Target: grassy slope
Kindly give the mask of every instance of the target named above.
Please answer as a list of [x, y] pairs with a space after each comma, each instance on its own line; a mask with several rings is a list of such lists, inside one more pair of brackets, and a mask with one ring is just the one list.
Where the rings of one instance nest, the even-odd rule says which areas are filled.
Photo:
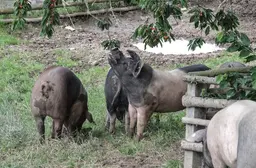
[[[105, 114], [105, 102], [103, 90], [103, 86], [108, 67], [93, 67], [78, 74], [89, 94], [89, 109], [97, 123], [96, 126], [88, 123], [84, 123], [84, 129], [92, 128], [92, 130], [85, 132], [75, 140], [68, 140], [64, 138], [60, 141], [47, 141], [46, 145], [39, 146], [37, 139], [37, 133], [34, 121], [31, 115], [29, 106], [31, 89], [38, 74], [45, 66], [31, 59], [30, 54], [25, 52], [21, 53], [10, 51], [7, 54], [0, 50], [0, 130], [0, 167], [60, 167], [100, 167], [104, 161], [127, 156], [136, 156], [140, 154], [146, 154], [153, 157], [155, 153], [162, 153], [163, 167], [178, 168], [182, 161], [176, 160], [170, 160], [169, 151], [172, 144], [183, 138], [185, 129], [180, 119], [184, 116], [184, 112], [173, 114], [164, 114], [160, 116], [161, 121], [158, 122], [152, 118], [145, 132], [146, 138], [139, 143], [137, 143], [124, 135], [124, 126], [117, 121], [117, 131], [116, 135], [110, 135], [104, 130]], [[10, 44], [18, 44], [19, 40], [12, 36], [7, 34], [4, 28], [0, 27], [0, 39], [5, 42], [0, 42], [0, 48]], [[213, 68], [226, 61], [231, 60], [238, 60], [237, 56], [226, 55], [219, 58], [209, 59], [203, 63]], [[58, 65], [71, 67], [77, 65], [63, 52], [59, 52], [60, 55], [66, 55], [62, 58], [58, 59]], [[48, 117], [46, 125], [47, 138], [50, 134], [51, 121]]]

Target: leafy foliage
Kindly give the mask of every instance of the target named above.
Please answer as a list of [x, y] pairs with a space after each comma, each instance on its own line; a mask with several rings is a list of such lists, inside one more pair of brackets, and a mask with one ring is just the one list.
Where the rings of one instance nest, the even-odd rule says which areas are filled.
[[15, 18], [12, 26], [12, 30], [19, 29], [20, 29], [24, 28], [26, 21], [24, 18], [27, 14], [28, 11], [31, 10], [32, 6], [31, 8], [31, 2], [28, 0], [16, 0], [14, 3], [14, 12]]
[[220, 87], [224, 93], [218, 93], [204, 92], [203, 96], [206, 97], [218, 98], [225, 99], [231, 99], [240, 100], [245, 99], [256, 100], [256, 87], [253, 77], [252, 79], [253, 74], [255, 78], [255, 72], [253, 72], [249, 74], [243, 74], [236, 72], [233, 73], [230, 73], [222, 75], [218, 75], [216, 78], [217, 81]]
[[[208, 21], [201, 21], [197, 24], [197, 19], [192, 19], [192, 21], [195, 21], [195, 28], [200, 27], [201, 31], [205, 28], [205, 35], [209, 35], [209, 31], [207, 29], [209, 26], [213, 30], [219, 31], [215, 39], [216, 44], [231, 44], [227, 49], [228, 52], [239, 52], [239, 57], [244, 58], [247, 63], [251, 61], [256, 60], [256, 56], [253, 54], [254, 50], [251, 46], [250, 40], [246, 34], [238, 31], [237, 29], [239, 25], [239, 21], [237, 17], [233, 12], [220, 10], [216, 13], [214, 17], [214, 22], [210, 16], [209, 19], [206, 17], [204, 18]], [[247, 99], [256, 100], [256, 84], [256, 69], [254, 68], [249, 76], [245, 76], [242, 74], [236, 72], [217, 76], [217, 80], [220, 86], [220, 89], [225, 90], [225, 93], [214, 93], [206, 92], [205, 96], [217, 98], [228, 99], [234, 99], [238, 100], [243, 99]], [[189, 48], [193, 50], [198, 46], [201, 48], [202, 42], [198, 40], [199, 41], [193, 41], [189, 44]], [[202, 16], [207, 15], [211, 14], [204, 14], [204, 12], [211, 12], [203, 8]], [[194, 14], [191, 18], [201, 10], [193, 10]], [[204, 23], [209, 24], [206, 27]]]
[[173, 34], [169, 31], [173, 30], [171, 25], [167, 19], [171, 16], [172, 16], [176, 19], [181, 19], [182, 14], [181, 9], [181, 7], [183, 7], [187, 6], [187, 1], [185, 0], [164, 0], [160, 1], [150, 0], [140, 0], [139, 5], [141, 8], [146, 10], [152, 12], [155, 19], [155, 23], [140, 25], [135, 31], [133, 35], [133, 38], [140, 38], [144, 39], [145, 47], [145, 49], [147, 44], [151, 47], [157, 46], [159, 43], [161, 46], [163, 41], [168, 41], [175, 40]]
[[[238, 31], [237, 28], [239, 25], [239, 21], [236, 15], [231, 11], [229, 11], [225, 12], [224, 10], [220, 10], [214, 15], [212, 10], [203, 8], [199, 6], [189, 11], [189, 13], [193, 13], [193, 14], [190, 19], [190, 22], [194, 22], [195, 28], [199, 28], [201, 30], [199, 31], [204, 31], [206, 36], [210, 33], [211, 30], [219, 31], [217, 35], [215, 40], [216, 44], [230, 44], [229, 48], [226, 50], [229, 52], [236, 52], [236, 51], [240, 52], [240, 56], [243, 57], [247, 58], [253, 51], [250, 45], [250, 41], [247, 35]], [[197, 47], [201, 47], [202, 45], [202, 40], [191, 40], [191, 43], [189, 43], [189, 49], [193, 50]]]
[[200, 28], [201, 31], [205, 29], [205, 35], [208, 35], [210, 31], [210, 29], [214, 30], [218, 30], [218, 28], [214, 21], [214, 15], [212, 10], [211, 9], [207, 9], [202, 7], [196, 7], [194, 8], [187, 13], [193, 14], [190, 18], [190, 22], [192, 23], [193, 21], [195, 28]]
[[[202, 35], [205, 34], [205, 36], [209, 35], [211, 31], [219, 31], [216, 36], [215, 44], [231, 44], [227, 50], [227, 51], [232, 52], [240, 52], [240, 57], [244, 57], [247, 62], [249, 61], [256, 60], [250, 41], [247, 35], [238, 31], [239, 21], [236, 15], [231, 11], [225, 11], [222, 9], [215, 13], [210, 9], [205, 8], [201, 6], [196, 6], [188, 12], [191, 16], [190, 19], [190, 23], [194, 23], [194, 28], [201, 30], [201, 36], [190, 40], [188, 46], [188, 50], [194, 50], [198, 47], [201, 47], [205, 42]], [[181, 19], [182, 14], [181, 7], [187, 7], [187, 1], [181, 0], [165, 0], [161, 1], [149, 0], [140, 0], [139, 3], [142, 9], [152, 12], [155, 19], [155, 23], [148, 24], [148, 23], [139, 26], [135, 31], [132, 38], [142, 38], [146, 48], [147, 45], [151, 47], [156, 47], [159, 43], [162, 47], [162, 41], [170, 41], [175, 40], [174, 35], [171, 33], [172, 27], [168, 20], [169, 17], [172, 16], [176, 19]]]
[[115, 39], [112, 39], [109, 33], [109, 29], [112, 25], [112, 22], [109, 17], [106, 17], [102, 20], [98, 19], [97, 25], [102, 31], [107, 30], [108, 36], [108, 40], [104, 40], [101, 44], [104, 48], [105, 49], [111, 50], [113, 48], [120, 48], [120, 41]]
[[120, 48], [120, 41], [115, 39], [111, 39], [109, 40], [105, 40], [100, 44], [105, 48], [103, 49], [111, 50], [113, 48]]
[[59, 25], [60, 23], [60, 17], [58, 13], [56, 8], [55, 8], [57, 1], [55, 0], [45, 0], [43, 5], [44, 11], [43, 19], [42, 20], [41, 25], [42, 27], [40, 35], [42, 36], [46, 36], [46, 34], [49, 38], [52, 37], [54, 30], [54, 25]]
[[98, 20], [97, 26], [103, 31], [105, 30], [109, 30], [109, 29], [112, 24], [112, 22], [109, 17], [107, 17], [102, 20]]
[[136, 38], [140, 36], [142, 38], [144, 38], [145, 47], [146, 49], [146, 44], [150, 46], [151, 47], [153, 47], [159, 44], [162, 45], [162, 42], [165, 41], [165, 42], [168, 41], [174, 40], [174, 35], [171, 33], [162, 28], [160, 25], [156, 24], [151, 24], [149, 25], [142, 25], [137, 28], [134, 33], [133, 38]]
[[188, 46], [190, 47], [187, 49], [191, 50], [195, 50], [197, 46], [201, 48], [201, 47], [205, 42], [206, 41], [202, 38], [201, 37], [197, 38], [190, 40]]

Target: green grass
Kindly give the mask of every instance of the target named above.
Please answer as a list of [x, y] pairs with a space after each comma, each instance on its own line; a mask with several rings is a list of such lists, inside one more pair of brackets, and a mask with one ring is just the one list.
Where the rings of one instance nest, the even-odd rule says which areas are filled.
[[[170, 114], [162, 114], [160, 122], [155, 121], [153, 116], [145, 132], [145, 139], [138, 143], [134, 140], [127, 137], [124, 131], [124, 126], [117, 120], [117, 131], [115, 135], [111, 135], [104, 130], [105, 118], [105, 99], [103, 89], [105, 77], [109, 67], [94, 67], [77, 74], [83, 83], [88, 93], [89, 101], [89, 109], [98, 125], [93, 125], [87, 122], [84, 123], [84, 129], [91, 130], [82, 134], [75, 140], [68, 140], [66, 137], [58, 141], [50, 140], [44, 145], [39, 145], [38, 140], [38, 136], [34, 121], [30, 111], [30, 99], [31, 89], [39, 73], [45, 66], [31, 59], [29, 53], [19, 53], [12, 51], [9, 56], [1, 57], [0, 66], [0, 121], [0, 167], [35, 167], [39, 166], [44, 167], [98, 167], [104, 160], [112, 158], [119, 158], [129, 156], [135, 157], [139, 154], [145, 153], [150, 155], [156, 151], [164, 154], [167, 160], [170, 146], [171, 148], [172, 143], [184, 137], [184, 126], [180, 121], [184, 113]], [[71, 67], [77, 65], [64, 53], [57, 51], [59, 58], [55, 64]], [[46, 133], [48, 138], [50, 137], [51, 127], [51, 119], [47, 117], [46, 126]]]
[[[204, 59], [197, 61], [195, 61], [191, 64], [196, 64], [200, 63], [204, 64], [209, 67], [213, 69], [215, 69], [217, 68], [222, 64], [226, 62], [233, 61], [244, 62], [244, 60], [243, 59], [239, 57], [239, 53], [230, 53], [225, 51], [219, 55], [218, 56], [213, 58]], [[168, 65], [168, 69], [181, 68], [179, 67], [190, 65], [188, 64], [184, 64], [180, 63], [182, 64], [173, 64], [169, 66]], [[160, 69], [164, 69], [166, 68], [162, 68]]]
[[181, 161], [177, 160], [172, 160], [170, 161], [169, 161], [166, 163], [167, 164], [162, 167], [164, 168], [182, 168], [183, 166]]
[[19, 43], [19, 39], [15, 37], [9, 33], [8, 34], [8, 30], [10, 30], [10, 28], [9, 27], [4, 25], [0, 23], [0, 47], [2, 47], [6, 45], [17, 45]]

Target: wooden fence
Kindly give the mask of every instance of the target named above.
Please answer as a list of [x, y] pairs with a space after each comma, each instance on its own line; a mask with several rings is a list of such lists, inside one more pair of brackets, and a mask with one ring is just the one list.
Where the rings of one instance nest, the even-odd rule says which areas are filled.
[[[185, 139], [186, 139], [198, 130], [204, 128], [209, 124], [210, 120], [207, 120], [206, 117], [207, 108], [221, 109], [235, 102], [236, 100], [215, 99], [209, 98], [204, 98], [200, 97], [201, 90], [212, 84], [216, 85], [217, 84], [215, 76], [229, 72], [248, 73], [251, 67], [246, 67], [244, 68], [231, 68], [207, 71], [190, 73], [186, 76], [184, 80], [188, 83], [186, 95], [183, 96], [182, 101], [183, 104], [186, 108], [186, 116], [182, 118], [182, 123], [186, 124], [186, 128]], [[203, 148], [202, 143], [194, 143], [183, 140], [181, 143], [181, 148], [185, 150], [184, 155], [184, 168], [200, 168], [202, 163], [202, 154]]]
[[[60, 17], [61, 18], [73, 17], [78, 16], [85, 16], [90, 15], [101, 14], [109, 12], [124, 12], [141, 9], [137, 6], [126, 6], [124, 7], [113, 8], [111, 7], [106, 9], [94, 10], [90, 11], [88, 10], [84, 12], [79, 12], [68, 14], [61, 14]], [[85, 10], [86, 8], [86, 3], [84, 2], [74, 2], [70, 3], [58, 5], [55, 7], [57, 8], [69, 7], [74, 6], [85, 6]], [[14, 10], [13, 8], [10, 8], [6, 9], [0, 9], [0, 15], [14, 14]], [[103, 3], [109, 3], [110, 1], [108, 0], [88, 0], [86, 1], [88, 4]], [[41, 22], [42, 18], [43, 17], [40, 17], [36, 18], [25, 18], [26, 22]], [[15, 20], [13, 19], [0, 19], [0, 22], [5, 23], [11, 23]], [[40, 6], [35, 6], [30, 10], [39, 10], [43, 9], [43, 5], [38, 5]], [[110, 2], [114, 2], [123, 1], [121, 0], [110, 0], [112, 1]]]

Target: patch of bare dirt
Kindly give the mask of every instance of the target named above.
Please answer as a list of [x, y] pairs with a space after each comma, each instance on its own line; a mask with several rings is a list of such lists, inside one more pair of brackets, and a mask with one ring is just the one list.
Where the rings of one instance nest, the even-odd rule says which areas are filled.
[[[208, 7], [215, 9], [217, 9], [222, 2], [222, 6], [228, 8], [228, 9], [232, 9], [238, 16], [243, 17], [256, 17], [256, 10], [255, 12], [256, 6], [256, 0], [199, 0], [190, 0], [190, 5], [195, 5], [199, 4], [203, 6]], [[230, 5], [231, 3], [231, 7]]]
[[[40, 25], [29, 25], [25, 32], [20, 35], [22, 39], [26, 42], [18, 46], [9, 46], [19, 51], [27, 51], [35, 54], [34, 58], [39, 61], [47, 65], [54, 63], [59, 55], [56, 50], [66, 51], [73, 61], [79, 61], [78, 71], [89, 66], [103, 65], [107, 64], [108, 51], [104, 50], [100, 43], [107, 38], [107, 33], [102, 31], [96, 27], [96, 22], [93, 18], [87, 17], [81, 17], [73, 19], [75, 31], [71, 31], [64, 28], [67, 26], [72, 26], [69, 20], [62, 20], [61, 26], [55, 26], [55, 33], [51, 39], [39, 37], [40, 29]], [[199, 59], [203, 59], [216, 56], [220, 52], [215, 52], [206, 54], [176, 55], [170, 55], [157, 54], [141, 51], [136, 48], [132, 44], [136, 42], [131, 39], [131, 35], [138, 26], [144, 23], [149, 17], [149, 21], [153, 21], [151, 16], [146, 13], [139, 11], [133, 11], [122, 14], [116, 14], [115, 25], [110, 30], [110, 35], [115, 38], [121, 40], [121, 49], [124, 51], [128, 49], [134, 50], [148, 63], [158, 66], [166, 66], [177, 63], [189, 63]], [[176, 39], [182, 38], [189, 39], [199, 36], [201, 33], [197, 30], [195, 30], [193, 24], [186, 24], [189, 22], [189, 18], [188, 14], [185, 14], [182, 20], [176, 24], [172, 19], [173, 27], [173, 32], [176, 36]], [[252, 41], [255, 42], [256, 38], [256, 29], [254, 29], [256, 23], [249, 18], [241, 18], [241, 30], [248, 34]], [[215, 32], [212, 32], [205, 40], [209, 42], [214, 42]]]
[[180, 150], [180, 141], [173, 143], [171, 148], [167, 151], [165, 151], [161, 153], [153, 151], [150, 151], [146, 153], [138, 154], [134, 156], [121, 156], [119, 155], [110, 157], [102, 158], [98, 160], [97, 165], [99, 165], [102, 167], [121, 168], [152, 168], [161, 167], [170, 160], [183, 160], [183, 151]]

